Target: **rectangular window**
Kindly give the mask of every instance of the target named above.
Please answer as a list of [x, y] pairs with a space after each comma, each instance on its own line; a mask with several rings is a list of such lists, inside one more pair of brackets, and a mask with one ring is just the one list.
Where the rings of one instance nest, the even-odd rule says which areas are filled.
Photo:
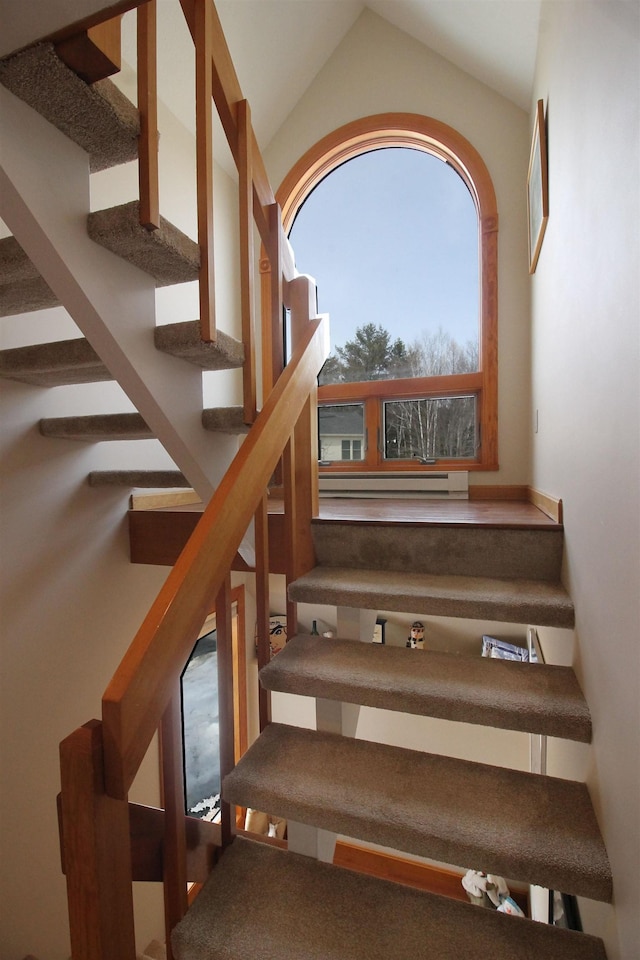
[[384, 456], [386, 460], [422, 458], [427, 460], [472, 458], [476, 455], [477, 437], [476, 396], [467, 396], [383, 401]]
[[363, 459], [365, 447], [364, 403], [353, 403], [351, 404], [339, 404], [323, 405], [318, 408], [319, 459], [323, 462], [359, 461]]

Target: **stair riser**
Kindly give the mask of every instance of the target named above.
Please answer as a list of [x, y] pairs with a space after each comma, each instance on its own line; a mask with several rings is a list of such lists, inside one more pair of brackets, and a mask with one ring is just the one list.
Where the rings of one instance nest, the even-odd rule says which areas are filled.
[[554, 582], [560, 579], [563, 547], [563, 530], [536, 530], [447, 527], [410, 527], [397, 524], [344, 524], [321, 521], [312, 526], [317, 562], [324, 566], [413, 572], [418, 573], [537, 580]]

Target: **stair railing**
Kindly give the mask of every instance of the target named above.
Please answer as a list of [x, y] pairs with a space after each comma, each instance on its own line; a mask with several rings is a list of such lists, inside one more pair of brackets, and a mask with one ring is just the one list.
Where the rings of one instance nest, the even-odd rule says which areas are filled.
[[[251, 521], [255, 527], [258, 665], [263, 665], [269, 657], [269, 632], [267, 487], [277, 465], [282, 462], [288, 582], [310, 568], [314, 561], [309, 522], [317, 509], [316, 405], [317, 377], [328, 352], [327, 322], [316, 314], [315, 283], [297, 273], [252, 127], [249, 106], [243, 97], [212, 0], [180, 0], [196, 48], [199, 123], [197, 129], [199, 234], [201, 249], [201, 309], [204, 339], [214, 339], [212, 218], [210, 101], [213, 97], [239, 172], [239, 198], [242, 325], [245, 350], [244, 400], [245, 422], [254, 423], [104, 694], [101, 721], [91, 720], [61, 743], [60, 827], [63, 866], [67, 880], [72, 954], [81, 960], [135, 960], [135, 945], [132, 882], [137, 879], [164, 882], [167, 949], [171, 959], [170, 932], [187, 910], [187, 881], [205, 881], [218, 852], [234, 836], [230, 810], [223, 805], [220, 825], [185, 817], [179, 680], [203, 623], [215, 602], [218, 636], [222, 776], [234, 765], [233, 688], [230, 660], [230, 568]], [[159, 223], [157, 196], [157, 128], [155, 124], [155, 0], [139, 5], [139, 11], [139, 104], [142, 110], [141, 214], [149, 230]], [[263, 244], [262, 285], [271, 332], [262, 338], [269, 346], [262, 409], [257, 413], [253, 328], [254, 220]], [[156, 731], [161, 731], [161, 770], [164, 810], [129, 803], [129, 790]], [[283, 309], [291, 312], [292, 358], [282, 372]], [[268, 721], [268, 699], [260, 693], [259, 710], [261, 727]], [[288, 605], [289, 629], [295, 630], [295, 607]]]
[[[270, 476], [284, 451], [289, 540], [296, 542], [301, 496], [292, 479], [308, 472], [312, 452], [300, 439], [311, 435], [311, 415], [316, 378], [326, 356], [323, 319], [311, 319], [291, 360], [273, 390], [124, 657], [103, 697], [102, 722], [92, 721], [74, 733], [61, 744], [61, 815], [64, 859], [68, 888], [73, 955], [88, 960], [125, 960], [134, 958], [132, 880], [150, 877], [149, 858], [161, 856], [167, 898], [167, 926], [169, 931], [185, 912], [187, 880], [204, 880], [213, 848], [228, 842], [233, 828], [229, 820], [217, 829], [209, 824], [190, 825], [177, 787], [182, 777], [182, 749], [179, 731], [179, 678], [215, 598], [221, 624], [228, 617], [231, 565], [240, 543], [254, 515], [264, 527], [265, 495]], [[128, 792], [157, 729], [163, 730], [165, 812], [131, 807]], [[291, 576], [304, 568], [304, 560], [289, 542]], [[221, 715], [231, 716], [224, 738], [233, 744], [232, 712], [221, 703]], [[257, 559], [258, 578], [268, 571], [268, 558], [261, 552]], [[222, 772], [231, 764], [228, 747], [221, 750]], [[219, 688], [229, 693], [232, 678], [220, 675]], [[258, 550], [267, 538], [256, 537]]]

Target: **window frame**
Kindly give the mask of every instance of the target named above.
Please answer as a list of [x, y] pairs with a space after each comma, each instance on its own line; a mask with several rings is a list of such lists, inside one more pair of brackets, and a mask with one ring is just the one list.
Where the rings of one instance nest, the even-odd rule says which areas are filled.
[[[433, 118], [409, 113], [386, 113], [359, 119], [341, 127], [321, 139], [300, 158], [284, 179], [276, 195], [282, 214], [285, 233], [289, 234], [298, 210], [315, 187], [339, 165], [364, 153], [386, 147], [403, 147], [421, 150], [436, 156], [450, 164], [466, 183], [474, 202], [478, 218], [479, 257], [479, 369], [476, 373], [396, 380], [382, 380], [323, 385], [318, 388], [318, 403], [365, 402], [365, 423], [369, 440], [363, 461], [331, 462], [330, 470], [352, 471], [365, 469], [433, 471], [447, 469], [498, 470], [498, 214], [495, 192], [489, 172], [480, 155], [467, 139], [452, 127]], [[390, 461], [378, 456], [379, 443], [372, 442], [382, 425], [382, 400], [453, 396], [461, 393], [474, 393], [477, 399], [478, 441], [477, 456], [472, 459], [442, 459], [430, 466], [407, 460]]]

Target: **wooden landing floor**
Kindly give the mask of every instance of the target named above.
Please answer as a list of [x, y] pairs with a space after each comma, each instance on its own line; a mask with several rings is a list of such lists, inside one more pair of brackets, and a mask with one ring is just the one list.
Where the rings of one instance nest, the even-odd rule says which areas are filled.
[[[337, 521], [345, 523], [396, 523], [411, 526], [427, 525], [448, 527], [467, 526], [520, 529], [536, 529], [559, 530], [562, 526], [528, 501], [502, 500], [420, 500], [321, 498], [318, 521]], [[197, 502], [168, 506], [159, 506], [152, 509], [134, 509], [129, 511], [130, 555], [133, 563], [173, 564], [194, 528], [203, 510], [203, 503]], [[268, 503], [270, 539], [274, 536], [272, 557], [278, 556], [283, 548], [282, 535], [283, 501], [273, 498]], [[241, 565], [234, 569], [247, 569]]]

